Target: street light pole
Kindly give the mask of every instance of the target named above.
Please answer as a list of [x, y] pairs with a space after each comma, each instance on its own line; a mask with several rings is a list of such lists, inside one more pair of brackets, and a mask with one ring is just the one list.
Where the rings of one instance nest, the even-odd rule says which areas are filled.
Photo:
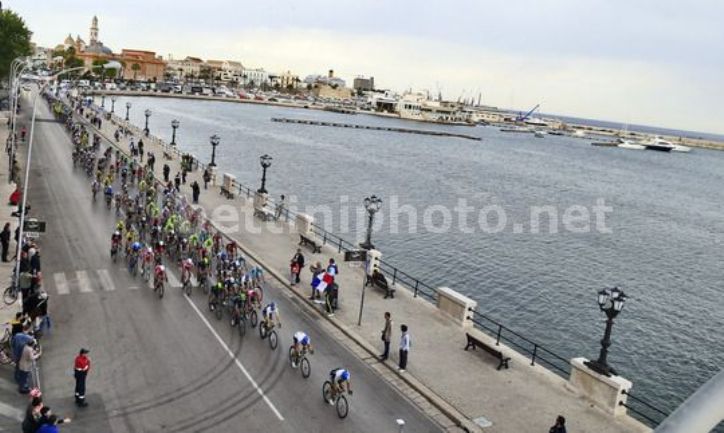
[[363, 203], [368, 214], [368, 224], [367, 229], [366, 238], [365, 242], [361, 243], [360, 247], [367, 250], [374, 249], [374, 246], [371, 242], [372, 229], [374, 220], [374, 216], [379, 210], [382, 204], [382, 199], [376, 196], [377, 195], [373, 195], [364, 199]]
[[116, 96], [112, 96], [111, 99], [112, 105], [111, 110], [111, 114], [114, 114], [115, 103], [117, 99]]
[[211, 161], [209, 165], [209, 167], [216, 167], [215, 158], [215, 150], [217, 146], [218, 146], [220, 142], [220, 137], [215, 134], [210, 137], [210, 143], [212, 146], [212, 154]]
[[174, 119], [171, 123], [172, 129], [172, 139], [170, 145], [175, 146], [176, 144], [176, 129], [180, 126], [180, 122], [178, 120]]
[[129, 120], [129, 111], [132, 105], [131, 102], [126, 102], [126, 112], [125, 121], [128, 122]]
[[152, 113], [150, 109], [146, 109], [144, 113], [145, 117], [145, 122], [144, 135], [148, 137], [150, 132], [149, 127], [149, 117], [150, 117]]
[[103, 110], [105, 110], [105, 94], [101, 95], [101, 105]]
[[265, 154], [260, 157], [260, 163], [262, 167], [263, 171], [261, 182], [261, 187], [257, 192], [261, 194], [266, 194], [267, 190], [265, 189], [266, 177], [266, 173], [267, 169], [271, 166], [273, 158], [267, 154]]
[[601, 343], [601, 349], [597, 361], [588, 361], [584, 363], [592, 370], [602, 375], [609, 376], [617, 374], [614, 369], [607, 364], [607, 359], [608, 349], [612, 343], [610, 339], [613, 323], [613, 319], [622, 311], [627, 295], [617, 287], [610, 289], [604, 289], [598, 292], [598, 300], [599, 308], [606, 314], [607, 318], [605, 331]]

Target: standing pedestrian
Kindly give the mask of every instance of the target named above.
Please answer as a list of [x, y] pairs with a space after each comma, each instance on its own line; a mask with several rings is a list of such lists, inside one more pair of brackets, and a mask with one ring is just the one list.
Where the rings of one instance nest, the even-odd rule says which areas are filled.
[[170, 171], [170, 167], [167, 165], [169, 164], [164, 163], [163, 169], [164, 183], [168, 183], [169, 181]]
[[204, 171], [203, 176], [204, 185], [204, 189], [207, 189], [208, 184], [211, 180], [211, 173], [209, 169], [207, 167]]
[[140, 156], [140, 161], [143, 162], [144, 150], [144, 144], [142, 139], [139, 139], [138, 144], [138, 152]]
[[90, 352], [85, 348], [81, 348], [79, 354], [75, 359], [74, 363], [75, 387], [75, 401], [78, 406], [82, 407], [86, 407], [88, 404], [85, 399], [86, 389], [86, 380], [90, 367], [90, 358], [86, 355]]
[[198, 203], [200, 192], [200, 187], [199, 182], [195, 181], [191, 184], [192, 192], [193, 203], [196, 204]]
[[384, 314], [385, 324], [381, 332], [381, 339], [384, 345], [384, 351], [382, 355], [380, 355], [380, 360], [384, 361], [388, 359], [391, 339], [391, 331], [393, 322], [392, 321], [390, 312], [385, 312]]
[[296, 272], [292, 271], [292, 276], [291, 283], [292, 285], [300, 283], [300, 274], [305, 264], [305, 259], [301, 252], [301, 249], [297, 249], [296, 253], [291, 260], [293, 268], [296, 263]]
[[10, 223], [6, 223], [3, 230], [0, 233], [0, 242], [2, 246], [2, 262], [8, 262], [8, 255], [10, 238], [12, 233], [10, 227]]
[[555, 425], [553, 426], [549, 429], [549, 433], [567, 433], [566, 431], [565, 422], [565, 418], [561, 415], [559, 415], [556, 420]]
[[152, 152], [148, 152], [147, 164], [150, 169], [151, 172], [153, 172], [155, 163], [155, 154]]
[[328, 273], [334, 277], [338, 276], [339, 271], [334, 259], [330, 257], [329, 262], [329, 263], [327, 267], [327, 273]]
[[[312, 274], [312, 281], [314, 281], [314, 278], [322, 272], [324, 271], [324, 268], [322, 267], [321, 262], [317, 261], [315, 265], [310, 265], [310, 271]], [[312, 286], [312, 293], [310, 297], [308, 298], [313, 301], [316, 297], [318, 300], [318, 293], [314, 286]]]
[[186, 179], [187, 171], [185, 167], [182, 167], [181, 176], [182, 184], [186, 185]]
[[411, 346], [411, 341], [410, 337], [408, 333], [408, 328], [406, 324], [401, 324], [401, 330], [402, 334], [400, 338], [399, 353], [399, 367], [398, 371], [401, 373], [405, 373], [407, 364], [409, 351]]
[[181, 178], [181, 177], [180, 173], [177, 172], [174, 179], [174, 185], [177, 192], [180, 192]]
[[290, 285], [294, 286], [296, 284], [300, 270], [299, 264], [293, 258], [290, 262]]
[[26, 394], [30, 392], [30, 386], [29, 382], [32, 369], [33, 362], [37, 357], [33, 349], [34, 342], [33, 338], [25, 343], [20, 357], [17, 366], [18, 392], [22, 394]]
[[275, 214], [275, 219], [278, 220], [281, 216], [283, 212], [285, 205], [285, 196], [283, 193], [280, 197], [280, 201], [277, 204]]

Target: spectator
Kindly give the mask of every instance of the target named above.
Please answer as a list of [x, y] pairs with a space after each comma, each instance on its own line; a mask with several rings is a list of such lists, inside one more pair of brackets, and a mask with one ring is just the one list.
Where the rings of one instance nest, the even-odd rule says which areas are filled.
[[25, 417], [21, 425], [22, 431], [24, 433], [35, 433], [38, 429], [40, 427], [41, 411], [44, 408], [41, 396], [34, 396], [31, 400], [26, 410]]
[[155, 163], [155, 156], [152, 152], [148, 152], [147, 164], [150, 169], [151, 172], [153, 172]]
[[382, 355], [380, 355], [380, 360], [383, 361], [387, 360], [389, 356], [389, 351], [391, 339], [391, 331], [393, 322], [392, 321], [390, 312], [384, 312], [385, 323], [384, 327], [381, 333], [381, 339], [384, 345], [384, 351]]
[[140, 156], [140, 161], [143, 162], [144, 150], [144, 144], [142, 139], [139, 139], [138, 144], [138, 152]]
[[[322, 268], [321, 262], [317, 261], [315, 265], [310, 265], [310, 271], [312, 274], [312, 279], [325, 270]], [[313, 286], [312, 287], [312, 293], [310, 297], [308, 299], [313, 300], [318, 297], [317, 296], [317, 292]]]
[[33, 349], [34, 340], [31, 339], [25, 343], [25, 345], [22, 350], [21, 355], [17, 364], [18, 393], [25, 394], [30, 393], [29, 381], [33, 362], [37, 357]]
[[565, 422], [565, 418], [561, 415], [559, 415], [556, 420], [555, 425], [553, 426], [549, 429], [549, 433], [566, 433]]
[[59, 433], [60, 431], [58, 425], [66, 421], [59, 418], [55, 415], [50, 415], [47, 419], [46, 423], [41, 426], [37, 431], [37, 433]]
[[180, 190], [181, 182], [181, 176], [179, 172], [178, 171], [174, 178], [174, 186], [177, 192], [181, 191]]
[[182, 184], [186, 185], [186, 179], [187, 171], [185, 167], [182, 167], [181, 174], [181, 176]]
[[399, 367], [398, 371], [401, 373], [405, 373], [407, 364], [409, 351], [411, 346], [411, 341], [410, 337], [408, 333], [408, 328], [406, 324], [401, 325], [401, 330], [402, 334], [400, 338], [399, 353]]
[[197, 181], [194, 181], [191, 185], [192, 191], [192, 195], [193, 203], [196, 204], [198, 203], [200, 192], [200, 187]]
[[10, 223], [6, 223], [3, 230], [0, 233], [0, 242], [2, 246], [2, 262], [8, 262], [9, 243], [12, 233], [10, 227]]
[[47, 424], [51, 424], [51, 417], [56, 417], [56, 421], [55, 424], [57, 425], [70, 423], [72, 419], [68, 418], [62, 418], [57, 416], [53, 414], [51, 408], [45, 405], [40, 411], [41, 416], [39, 420], [39, 425], [42, 426]]
[[167, 165], [169, 164], [164, 163], [163, 169], [164, 183], [168, 183], [169, 181], [170, 171], [170, 167]]
[[209, 169], [207, 167], [204, 171], [203, 176], [204, 185], [204, 189], [207, 189], [208, 184], [211, 180], [211, 173]]
[[327, 269], [327, 273], [331, 274], [334, 278], [338, 275], [339, 271], [334, 259], [330, 257], [329, 262]]
[[74, 372], [76, 384], [75, 385], [75, 400], [77, 405], [81, 407], [86, 407], [88, 404], [85, 399], [86, 389], [86, 380], [90, 367], [90, 360], [87, 355], [89, 352], [86, 348], [81, 348], [79, 354], [75, 359], [74, 366]]
[[292, 271], [291, 281], [291, 285], [300, 284], [300, 274], [305, 264], [305, 259], [301, 252], [301, 249], [297, 249], [296, 253], [291, 260], [292, 264], [292, 269], [295, 263], [296, 265], [296, 272]]
[[290, 285], [294, 286], [295, 285], [296, 285], [299, 277], [300, 271], [300, 267], [298, 262], [293, 259], [290, 262]]
[[285, 197], [283, 194], [280, 196], [280, 200], [277, 204], [275, 214], [275, 220], [279, 220], [283, 212], [285, 205]]

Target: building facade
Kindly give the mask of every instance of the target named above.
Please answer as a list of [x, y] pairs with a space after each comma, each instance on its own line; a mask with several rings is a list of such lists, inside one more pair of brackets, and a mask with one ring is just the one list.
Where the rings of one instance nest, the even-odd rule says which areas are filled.
[[118, 59], [124, 66], [122, 70], [122, 78], [128, 80], [153, 81], [163, 81], [166, 68], [166, 64], [161, 57], [156, 56], [156, 53], [151, 51], [128, 49], [123, 49]]
[[244, 68], [242, 74], [242, 78], [241, 82], [243, 86], [254, 87], [258, 87], [264, 84], [269, 84], [269, 73], [262, 68], [250, 69], [252, 68]]
[[353, 81], [353, 89], [356, 91], [372, 91], [375, 89], [374, 84], [374, 77], [365, 78], [360, 76], [361, 77], [356, 77]]

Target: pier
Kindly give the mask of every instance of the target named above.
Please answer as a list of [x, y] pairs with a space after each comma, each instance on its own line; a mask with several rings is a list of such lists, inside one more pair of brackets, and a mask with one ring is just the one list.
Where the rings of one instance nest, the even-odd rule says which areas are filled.
[[423, 130], [405, 128], [389, 127], [382, 127], [366, 125], [342, 123], [321, 121], [284, 118], [272, 118], [273, 123], [274, 122], [300, 124], [318, 126], [372, 130], [403, 133], [425, 135], [450, 137], [481, 141], [481, 138], [475, 136], [441, 131]]

